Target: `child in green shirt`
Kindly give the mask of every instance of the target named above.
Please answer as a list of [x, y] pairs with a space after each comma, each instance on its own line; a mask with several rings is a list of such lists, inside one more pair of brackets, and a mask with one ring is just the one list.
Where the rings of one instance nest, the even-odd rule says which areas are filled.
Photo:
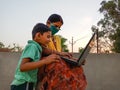
[[41, 23], [39, 23], [35, 25], [32, 32], [32, 39], [34, 40], [29, 40], [28, 43], [23, 51], [17, 66], [14, 79], [11, 85], [11, 90], [33, 90], [33, 86], [36, 84], [37, 80], [37, 76], [38, 68], [39, 68], [45, 65], [52, 63], [59, 62], [60, 57], [58, 55], [54, 54], [52, 54], [48, 56], [45, 58], [44, 59], [46, 60], [40, 60], [41, 58], [42, 51], [42, 47], [40, 46], [44, 45], [43, 46], [49, 43], [50, 42], [51, 34], [51, 30], [45, 25]]

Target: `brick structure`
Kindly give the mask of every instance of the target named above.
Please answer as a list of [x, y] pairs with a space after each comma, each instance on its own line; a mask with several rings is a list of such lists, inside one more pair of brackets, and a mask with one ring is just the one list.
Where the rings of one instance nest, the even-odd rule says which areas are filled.
[[0, 52], [11, 52], [11, 49], [5, 48], [0, 48]]

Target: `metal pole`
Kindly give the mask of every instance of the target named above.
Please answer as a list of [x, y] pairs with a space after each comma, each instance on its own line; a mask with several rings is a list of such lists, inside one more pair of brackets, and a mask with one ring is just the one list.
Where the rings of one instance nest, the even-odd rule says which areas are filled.
[[97, 54], [98, 52], [98, 28], [97, 30]]

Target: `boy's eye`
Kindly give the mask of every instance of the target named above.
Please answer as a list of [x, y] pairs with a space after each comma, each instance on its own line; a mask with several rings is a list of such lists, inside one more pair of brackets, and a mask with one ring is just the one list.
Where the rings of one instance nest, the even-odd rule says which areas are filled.
[[60, 27], [56, 25], [55, 25], [55, 27]]
[[60, 29], [60, 27], [58, 26], [54, 26], [56, 27]]
[[52, 24], [54, 23], [51, 24], [54, 26], [59, 30], [60, 30], [61, 26], [60, 26], [56, 24]]
[[61, 28], [57, 25], [53, 25], [57, 28], [59, 29]]
[[48, 34], [47, 38], [51, 38], [50, 34], [49, 36]]

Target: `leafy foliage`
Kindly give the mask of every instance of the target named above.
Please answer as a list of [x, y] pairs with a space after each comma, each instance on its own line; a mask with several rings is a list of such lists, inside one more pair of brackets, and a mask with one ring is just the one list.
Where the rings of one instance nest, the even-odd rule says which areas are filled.
[[101, 32], [99, 32], [103, 34], [103, 37], [108, 38], [109, 38], [110, 41], [113, 45], [114, 46], [110, 49], [115, 52], [120, 53], [120, 0], [111, 0], [109, 1], [102, 1], [101, 4], [101, 8], [99, 10], [101, 14], [102, 12], [104, 16], [105, 17], [98, 22], [98, 26], [102, 25], [101, 26]]
[[5, 46], [1, 41], [0, 44], [0, 48], [4, 48]]
[[67, 39], [61, 36], [60, 35], [61, 39], [61, 43], [62, 51], [67, 52], [69, 52], [67, 45], [65, 44], [67, 40]]
[[79, 49], [80, 54], [81, 53], [83, 53], [81, 52], [85, 49], [81, 47]]
[[11, 45], [7, 46], [5, 46], [1, 41], [0, 43], [0, 48], [3, 49], [10, 50], [8, 51], [15, 52], [22, 52], [22, 47], [21, 47], [15, 43], [13, 43], [12, 47]]

